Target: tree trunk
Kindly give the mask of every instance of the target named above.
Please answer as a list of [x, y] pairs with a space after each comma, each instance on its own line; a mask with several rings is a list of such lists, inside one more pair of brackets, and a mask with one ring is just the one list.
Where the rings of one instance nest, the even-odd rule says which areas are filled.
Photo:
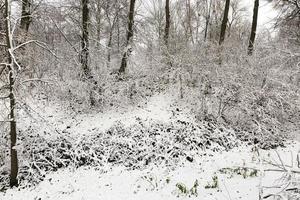
[[113, 33], [113, 29], [110, 29], [109, 36], [109, 38], [107, 46], [107, 68], [110, 68], [111, 59], [111, 55], [112, 41]]
[[259, 4], [259, 0], [255, 0], [254, 6], [253, 17], [251, 33], [249, 42], [248, 51], [248, 55], [252, 55], [254, 48], [255, 39], [256, 35], [257, 24], [258, 18]]
[[205, 24], [205, 28], [204, 41], [206, 41], [208, 32], [209, 25], [211, 16], [211, 10], [212, 4], [212, 0], [210, 0], [209, 4], [209, 6], [207, 1], [206, 0], [206, 5], [208, 5], [207, 12], [207, 14], [205, 18], [206, 22]]
[[186, 11], [187, 17], [187, 28], [188, 42], [190, 39], [192, 43], [194, 43], [193, 32], [192, 21], [192, 17], [191, 4], [190, 0], [186, 0], [186, 9], [187, 13]]
[[15, 149], [17, 134], [16, 128], [15, 109], [15, 104], [14, 85], [15, 81], [14, 76], [15, 75], [13, 65], [13, 59], [11, 53], [11, 49], [13, 48], [12, 41], [12, 37], [10, 20], [11, 12], [11, 4], [10, 0], [5, 0], [5, 7], [6, 29], [6, 36], [7, 50], [9, 77], [9, 86], [10, 114], [10, 137], [11, 143], [10, 148], [11, 164], [10, 181], [10, 185], [11, 187], [19, 185], [18, 184], [17, 176], [18, 174], [18, 165], [17, 150]]
[[27, 34], [29, 29], [29, 27], [31, 23], [32, 18], [31, 15], [31, 0], [22, 0], [22, 6], [21, 17], [20, 28], [25, 31], [25, 34]]
[[116, 18], [117, 22], [116, 20], [117, 30], [117, 41], [118, 53], [119, 55], [121, 51], [120, 50], [120, 11], [121, 11], [120, 7], [120, 3], [121, 2], [117, 1], [117, 8], [119, 12], [117, 12], [117, 20]]
[[96, 30], [97, 43], [96, 46], [98, 50], [100, 46], [101, 32], [101, 2], [99, 1], [97, 1], [96, 6], [97, 6], [96, 21], [97, 25]]
[[169, 43], [169, 39], [170, 25], [171, 21], [170, 16], [170, 0], [166, 0], [165, 9], [165, 16], [166, 20], [165, 29], [164, 41], [167, 48], [168, 48]]
[[220, 36], [219, 45], [223, 45], [221, 44], [223, 43], [225, 38], [226, 30], [228, 19], [229, 10], [230, 6], [230, 0], [226, 0], [224, 14], [221, 27], [221, 31]]
[[119, 68], [119, 73], [125, 73], [125, 71], [127, 67], [127, 60], [129, 56], [131, 51], [131, 47], [130, 46], [132, 42], [133, 34], [134, 17], [134, 13], [135, 5], [136, 0], [130, 0], [130, 9], [128, 19], [127, 40], [126, 38], [126, 48], [122, 58], [121, 65], [120, 70]]
[[91, 72], [88, 64], [89, 62], [89, 6], [89, 0], [82, 0], [82, 32], [81, 51], [80, 60], [82, 67], [85, 79], [90, 79], [91, 77]]
[[121, 50], [120, 52], [120, 19], [119, 14], [118, 12], [117, 19], [117, 42], [118, 52], [120, 55]]

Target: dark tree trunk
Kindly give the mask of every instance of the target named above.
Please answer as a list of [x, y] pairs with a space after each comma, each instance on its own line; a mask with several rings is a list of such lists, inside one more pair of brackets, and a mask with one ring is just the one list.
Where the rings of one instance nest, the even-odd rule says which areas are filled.
[[31, 13], [31, 0], [22, 0], [22, 6], [21, 17], [20, 28], [25, 31], [25, 34], [27, 34], [29, 30], [30, 25], [32, 20]]
[[85, 77], [83, 78], [87, 79], [91, 78], [91, 73], [88, 63], [89, 65], [89, 6], [89, 0], [82, 0], [82, 33], [81, 50], [80, 61], [82, 66], [83, 72]]
[[170, 25], [171, 21], [170, 16], [170, 1], [168, 0], [166, 0], [165, 9], [165, 16], [166, 20], [165, 29], [164, 41], [167, 48], [168, 48], [169, 43], [169, 39]]
[[253, 17], [251, 33], [249, 42], [248, 51], [248, 55], [252, 55], [254, 49], [254, 45], [255, 41], [256, 33], [258, 18], [259, 4], [259, 0], [255, 0], [254, 6]]
[[107, 59], [107, 68], [110, 68], [111, 58], [111, 54], [112, 42], [113, 34], [113, 30], [111, 29], [109, 34], [109, 38], [107, 46], [108, 48], [107, 52], [108, 50]]
[[127, 67], [127, 61], [131, 51], [130, 45], [132, 45], [129, 43], [132, 43], [133, 33], [134, 18], [134, 14], [135, 4], [136, 0], [130, 0], [130, 7], [128, 19], [127, 40], [126, 38], [126, 48], [122, 58], [121, 65], [120, 70], [119, 68], [119, 73], [124, 73]]
[[225, 38], [226, 30], [228, 19], [229, 10], [230, 6], [230, 0], [226, 0], [224, 14], [222, 22], [221, 29], [219, 44], [220, 45], [224, 42]]
[[13, 48], [12, 43], [11, 27], [10, 22], [11, 11], [10, 10], [10, 0], [6, 0], [5, 3], [5, 8], [6, 30], [6, 34], [7, 52], [9, 76], [9, 87], [10, 115], [10, 139], [11, 143], [10, 148], [11, 164], [10, 181], [10, 185], [11, 187], [19, 185], [18, 184], [17, 176], [18, 174], [18, 165], [17, 150], [15, 149], [17, 134], [16, 126], [15, 111], [15, 106], [14, 83], [15, 83], [13, 67], [13, 59], [11, 55], [10, 50]]
[[166, 47], [166, 51], [164, 53], [166, 57], [167, 61], [167, 64], [171, 67], [172, 67], [172, 63], [171, 58], [169, 52], [169, 43], [170, 27], [171, 23], [170, 8], [170, 0], [166, 0], [165, 7], [165, 25], [164, 42]]

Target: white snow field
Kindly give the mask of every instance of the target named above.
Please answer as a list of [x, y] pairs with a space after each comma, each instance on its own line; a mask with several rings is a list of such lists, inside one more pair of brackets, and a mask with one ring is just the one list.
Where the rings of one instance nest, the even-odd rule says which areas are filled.
[[[187, 199], [219, 200], [228, 199], [258, 200], [259, 194], [259, 188], [263, 188], [263, 195], [279, 192], [286, 186], [283, 177], [284, 173], [278, 172], [268, 172], [262, 173], [263, 170], [280, 169], [269, 164], [260, 164], [260, 160], [271, 161], [275, 163], [279, 163], [278, 157], [274, 151], [263, 151], [258, 158], [256, 153], [245, 147], [234, 149], [229, 152], [218, 153], [208, 152], [205, 156], [196, 158], [192, 163], [185, 161], [180, 162], [177, 166], [172, 167], [158, 166], [152, 166], [142, 170], [133, 170], [129, 171], [121, 167], [113, 167], [107, 166], [98, 169], [92, 168], [66, 169], [47, 175], [44, 181], [35, 187], [21, 190], [16, 189], [11, 189], [4, 193], [0, 193], [0, 199], [7, 200], [18, 200], [22, 199], [27, 200], [47, 199], [56, 200], [131, 200], [151, 199], [164, 200]], [[279, 149], [278, 153], [284, 161], [290, 164], [292, 152], [295, 155], [300, 149], [299, 143], [294, 143], [287, 148]], [[258, 169], [257, 175], [253, 176], [234, 173], [221, 173], [219, 170], [223, 168], [229, 168], [236, 169], [241, 168]], [[218, 177], [218, 184], [215, 188], [205, 189], [206, 186], [213, 183], [212, 177]], [[186, 193], [177, 188], [179, 183], [187, 189]], [[197, 180], [198, 184], [193, 194], [190, 190]]]
[[[215, 200], [258, 200], [260, 195], [267, 197], [272, 194], [278, 194], [287, 199], [294, 194], [283, 192], [299, 181], [297, 157], [300, 152], [300, 143], [295, 141], [289, 141], [285, 148], [279, 148], [275, 150], [258, 150], [254, 147], [241, 145], [228, 151], [218, 152], [207, 150], [193, 156], [192, 160], [182, 158], [176, 165], [168, 166], [153, 163], [146, 167], [134, 170], [129, 170], [124, 167], [107, 164], [99, 167], [81, 167], [77, 169], [70, 167], [53, 172], [47, 174], [44, 180], [34, 187], [20, 189], [16, 188], [10, 189], [0, 195], [0, 200], [129, 200], [171, 200], [184, 199]], [[68, 116], [51, 107], [46, 107], [42, 117], [46, 119], [55, 127], [62, 130], [68, 128], [68, 132], [73, 133], [75, 138], [81, 134], [88, 134], [93, 130], [107, 130], [115, 121], [120, 121], [127, 126], [137, 123], [137, 119], [145, 121], [155, 121], [166, 122], [183, 118], [192, 121], [187, 110], [175, 116], [171, 108], [175, 104], [170, 96], [162, 94], [151, 98], [145, 106], [131, 109], [122, 112], [112, 111], [108, 113], [90, 114], [83, 114], [75, 116]], [[276, 199], [271, 196], [265, 199]]]

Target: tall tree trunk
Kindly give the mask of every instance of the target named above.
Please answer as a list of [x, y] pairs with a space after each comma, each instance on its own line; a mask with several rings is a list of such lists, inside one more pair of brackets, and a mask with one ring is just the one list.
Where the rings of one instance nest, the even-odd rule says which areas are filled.
[[259, 0], [255, 0], [254, 6], [253, 17], [251, 32], [249, 43], [248, 50], [248, 55], [252, 55], [254, 48], [255, 39], [256, 35], [257, 24], [258, 18], [259, 4]]
[[207, 14], [205, 18], [206, 21], [205, 26], [204, 41], [206, 41], [208, 32], [209, 25], [211, 16], [211, 10], [212, 4], [212, 0], [210, 0], [209, 5], [208, 4], [207, 0], [206, 1], [206, 5], [208, 6], [207, 10]]
[[102, 2], [98, 1], [96, 3], [97, 8], [96, 19], [97, 26], [96, 29], [96, 34], [97, 42], [96, 46], [98, 50], [100, 46], [101, 32], [101, 3]]
[[86, 79], [90, 79], [91, 77], [91, 73], [88, 63], [89, 65], [89, 6], [89, 0], [82, 0], [82, 32], [81, 51], [80, 60], [85, 78]]
[[165, 28], [164, 41], [167, 48], [168, 48], [169, 42], [170, 25], [171, 21], [170, 16], [170, 0], [166, 0], [165, 7], [165, 17], [166, 21]]
[[110, 68], [111, 58], [111, 53], [112, 43], [113, 33], [113, 29], [111, 28], [109, 33], [109, 37], [107, 47], [107, 68]]
[[29, 29], [29, 27], [31, 23], [32, 18], [31, 15], [31, 0], [22, 0], [22, 6], [21, 17], [20, 28], [25, 31], [25, 34], [27, 34]]
[[11, 187], [19, 185], [18, 184], [17, 176], [18, 174], [18, 165], [17, 150], [15, 149], [17, 134], [16, 128], [15, 109], [15, 104], [14, 85], [15, 81], [14, 77], [15, 77], [13, 64], [14, 65], [13, 59], [11, 54], [13, 46], [12, 41], [12, 37], [10, 20], [11, 14], [11, 4], [10, 0], [5, 0], [5, 8], [6, 30], [6, 34], [7, 52], [9, 76], [9, 87], [10, 115], [10, 141], [11, 143], [10, 148], [11, 164], [10, 181], [10, 185]]
[[127, 67], [127, 61], [131, 51], [131, 47], [130, 46], [132, 42], [133, 34], [134, 17], [134, 13], [135, 5], [136, 0], [130, 0], [130, 7], [128, 19], [127, 39], [126, 42], [126, 48], [122, 58], [121, 65], [120, 70], [119, 68], [119, 73], [125, 73], [125, 71]]
[[117, 22], [116, 20], [117, 30], [117, 40], [118, 54], [120, 54], [120, 11], [121, 11], [120, 7], [120, 3], [121, 2], [117, 1], [117, 8], [119, 12], [117, 12], [117, 20], [116, 18]]
[[192, 21], [192, 17], [191, 4], [190, 0], [186, 0], [186, 4], [187, 16], [187, 30], [188, 40], [191, 40], [192, 43], [194, 43], [193, 32]]
[[228, 17], [230, 5], [230, 0], [226, 0], [224, 14], [222, 22], [221, 29], [219, 44], [220, 45], [224, 42], [226, 31], [227, 24], [228, 20]]
[[120, 55], [120, 19], [119, 14], [118, 12], [117, 19], [117, 42], [118, 52]]

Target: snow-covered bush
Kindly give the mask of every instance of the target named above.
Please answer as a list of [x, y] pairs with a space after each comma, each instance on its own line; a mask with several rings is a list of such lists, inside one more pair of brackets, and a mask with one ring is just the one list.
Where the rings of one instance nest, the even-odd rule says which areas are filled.
[[[44, 179], [46, 173], [67, 167], [77, 168], [82, 166], [99, 167], [106, 165], [122, 165], [130, 169], [134, 169], [143, 168], [155, 164], [159, 164], [163, 163], [167, 166], [176, 166], [177, 163], [183, 160], [193, 162], [194, 156], [202, 153], [207, 149], [214, 151], [220, 151], [229, 150], [236, 146], [240, 143], [233, 130], [226, 129], [209, 122], [198, 124], [182, 121], [172, 122], [165, 124], [154, 122], [148, 124], [140, 120], [139, 123], [126, 128], [120, 121], [105, 132], [99, 132], [96, 130], [91, 134], [76, 138], [72, 137], [66, 132], [55, 134], [57, 136], [46, 137], [47, 133], [37, 133], [40, 131], [30, 126], [26, 131], [19, 133], [20, 137], [18, 146], [20, 161], [19, 179], [22, 187], [26, 187], [34, 185]], [[1, 188], [6, 188], [8, 176], [8, 167], [0, 168]], [[7, 156], [1, 152], [0, 158]], [[1, 142], [3, 146], [5, 143]], [[1, 158], [0, 162], [3, 163]]]
[[184, 79], [180, 85], [178, 90], [183, 90], [183, 99], [194, 111], [200, 120], [212, 120], [238, 130], [242, 137], [247, 140], [255, 138], [254, 143], [261, 143], [264, 148], [270, 148], [278, 146], [272, 144], [272, 140], [276, 145], [281, 140], [289, 133], [300, 128], [300, 111], [300, 97], [298, 89], [299, 81], [297, 73], [297, 68], [300, 58], [292, 54], [288, 55], [282, 54], [284, 47], [278, 46], [265, 46], [265, 42], [258, 46], [257, 54], [250, 57], [245, 54], [246, 50], [243, 46], [233, 43], [227, 43], [221, 48], [213, 44], [208, 44], [200, 46], [195, 49], [186, 49], [173, 56], [177, 58], [173, 61], [180, 70], [183, 75]]

